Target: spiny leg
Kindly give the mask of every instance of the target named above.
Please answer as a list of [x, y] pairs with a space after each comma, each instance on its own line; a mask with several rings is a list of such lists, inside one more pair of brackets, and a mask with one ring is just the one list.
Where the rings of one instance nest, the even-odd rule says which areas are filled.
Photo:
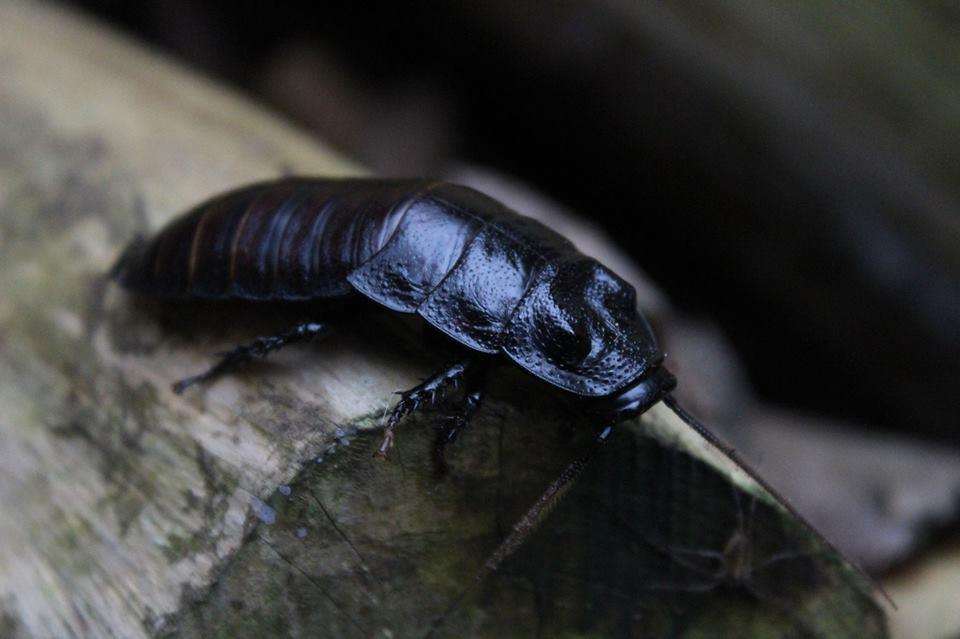
[[395, 428], [404, 417], [422, 408], [433, 406], [439, 402], [452, 390], [458, 387], [463, 381], [468, 372], [475, 364], [473, 360], [469, 359], [453, 364], [433, 375], [423, 382], [411, 389], [399, 393], [402, 397], [396, 404], [388, 417], [383, 438], [374, 456], [384, 459], [395, 441]]
[[597, 435], [592, 446], [588, 452], [568, 465], [554, 482], [550, 484], [537, 501], [514, 526], [511, 532], [507, 537], [487, 560], [477, 576], [478, 581], [483, 579], [487, 574], [496, 570], [503, 560], [515, 552], [546, 518], [573, 485], [586, 468], [594, 455], [607, 440], [612, 431], [612, 427], [606, 427]]
[[440, 476], [445, 475], [447, 471], [447, 465], [445, 461], [445, 451], [447, 446], [455, 441], [461, 432], [469, 426], [471, 420], [480, 408], [484, 394], [483, 386], [485, 382], [484, 367], [478, 367], [474, 373], [466, 376], [463, 396], [453, 404], [444, 416], [442, 425], [438, 433], [434, 452], [437, 471]]
[[173, 385], [173, 392], [180, 394], [192, 385], [212, 379], [258, 357], [264, 357], [269, 353], [291, 344], [309, 341], [328, 333], [330, 329], [328, 325], [316, 322], [304, 322], [285, 332], [271, 336], [258, 337], [250, 343], [238, 346], [232, 351], [220, 353], [221, 360], [203, 373], [180, 380]]

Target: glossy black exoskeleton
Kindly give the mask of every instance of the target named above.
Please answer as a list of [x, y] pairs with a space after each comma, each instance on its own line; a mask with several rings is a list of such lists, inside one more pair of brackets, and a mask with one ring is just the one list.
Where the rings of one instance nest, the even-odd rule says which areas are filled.
[[[736, 454], [676, 406], [668, 394], [676, 386], [648, 323], [637, 310], [634, 289], [601, 263], [578, 252], [570, 241], [543, 225], [468, 187], [420, 180], [335, 179], [292, 178], [252, 185], [214, 197], [177, 219], [150, 240], [131, 243], [114, 267], [113, 276], [127, 289], [146, 296], [169, 299], [239, 299], [284, 302], [357, 295], [399, 313], [416, 313], [437, 330], [468, 348], [470, 355], [402, 394], [389, 417], [378, 454], [385, 455], [393, 443], [396, 423], [416, 409], [440, 403], [456, 387], [464, 388], [456, 416], [441, 436], [441, 446], [453, 440], [481, 404], [485, 366], [494, 358], [504, 358], [567, 394], [596, 421], [596, 445], [606, 440], [613, 425], [637, 415], [664, 399], [687, 423], [742, 466]], [[237, 348], [208, 371], [175, 384], [176, 392], [288, 344], [312, 339], [327, 332], [328, 325], [315, 320]], [[518, 524], [485, 566], [491, 571], [522, 542], [586, 465], [590, 452], [569, 465]]]

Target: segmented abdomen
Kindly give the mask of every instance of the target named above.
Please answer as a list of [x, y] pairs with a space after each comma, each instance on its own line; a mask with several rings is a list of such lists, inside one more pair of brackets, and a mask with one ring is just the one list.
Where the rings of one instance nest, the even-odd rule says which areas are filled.
[[563, 260], [584, 259], [565, 238], [476, 191], [452, 184], [417, 180], [391, 181], [364, 179], [287, 179], [243, 188], [205, 202], [172, 223], [149, 242], [132, 245], [118, 263], [115, 276], [125, 287], [150, 296], [173, 298], [239, 298], [263, 300], [296, 300], [343, 295], [355, 291], [394, 311], [419, 314], [437, 329], [477, 351], [498, 352], [515, 309], [537, 278], [549, 277]]
[[426, 184], [416, 181], [331, 180], [287, 179], [240, 189], [208, 200], [172, 223], [151, 241], [132, 246], [118, 264], [118, 280], [126, 287], [147, 295], [171, 298], [228, 298], [292, 300], [348, 294], [352, 289], [345, 279], [347, 272], [380, 250], [392, 235], [408, 204]]

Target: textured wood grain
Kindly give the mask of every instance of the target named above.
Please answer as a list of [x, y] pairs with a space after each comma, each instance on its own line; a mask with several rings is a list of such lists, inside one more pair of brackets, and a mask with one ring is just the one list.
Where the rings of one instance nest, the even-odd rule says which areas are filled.
[[[661, 405], [622, 430], [609, 451], [531, 545], [453, 607], [486, 554], [577, 448], [584, 425], [517, 372], [500, 374], [480, 421], [451, 452], [451, 474], [442, 481], [433, 474], [429, 417], [405, 425], [394, 458], [385, 464], [370, 459], [377, 426], [395, 391], [412, 385], [442, 360], [442, 354], [424, 348], [416, 327], [381, 318], [353, 322], [353, 330], [326, 342], [280, 353], [269, 361], [179, 398], [170, 391], [170, 382], [205, 367], [216, 350], [329, 308], [156, 307], [125, 296], [102, 277], [124, 243], [208, 195], [241, 183], [287, 173], [340, 175], [359, 169], [235, 96], [79, 18], [37, 4], [0, 4], [0, 617], [0, 635], [17, 637], [106, 636], [409, 636], [425, 632], [445, 610], [451, 612], [438, 634], [522, 635], [567, 632], [636, 634], [750, 626], [761, 637], [812, 630], [834, 636], [879, 636], [884, 632], [881, 614], [841, 561], [823, 552], [809, 536]], [[695, 574], [678, 581], [677, 543], [720, 550], [745, 521], [763, 523], [762, 552], [772, 553], [785, 544], [799, 555], [803, 568], [759, 598], [718, 590], [690, 593]]]

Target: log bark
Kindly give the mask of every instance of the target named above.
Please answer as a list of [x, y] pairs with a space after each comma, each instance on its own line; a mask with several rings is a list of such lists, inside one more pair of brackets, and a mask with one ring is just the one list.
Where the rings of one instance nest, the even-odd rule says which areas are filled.
[[[371, 460], [381, 418], [396, 390], [410, 387], [441, 362], [442, 355], [424, 348], [416, 327], [388, 318], [357, 319], [355, 330], [325, 342], [285, 352], [196, 392], [176, 396], [169, 383], [208, 366], [210, 354], [323, 309], [314, 307], [162, 306], [131, 299], [103, 279], [122, 245], [208, 195], [242, 183], [286, 173], [342, 175], [361, 169], [238, 97], [72, 14], [43, 5], [8, 1], [0, 6], [0, 607], [0, 635], [16, 637], [279, 636], [420, 636], [432, 628], [441, 636], [587, 633], [640, 636], [708, 632], [754, 635], [883, 636], [884, 618], [848, 565], [824, 548], [742, 473], [661, 405], [623, 428], [545, 527], [497, 574], [475, 585], [473, 575], [510, 526], [582, 446], [586, 425], [514, 370], [499, 370], [480, 419], [449, 453], [450, 473], [438, 479], [432, 464], [430, 417], [404, 424], [395, 454], [387, 464]], [[749, 538], [756, 569], [731, 574], [717, 558], [740, 535]], [[766, 575], [766, 560], [785, 550], [794, 556]]]

